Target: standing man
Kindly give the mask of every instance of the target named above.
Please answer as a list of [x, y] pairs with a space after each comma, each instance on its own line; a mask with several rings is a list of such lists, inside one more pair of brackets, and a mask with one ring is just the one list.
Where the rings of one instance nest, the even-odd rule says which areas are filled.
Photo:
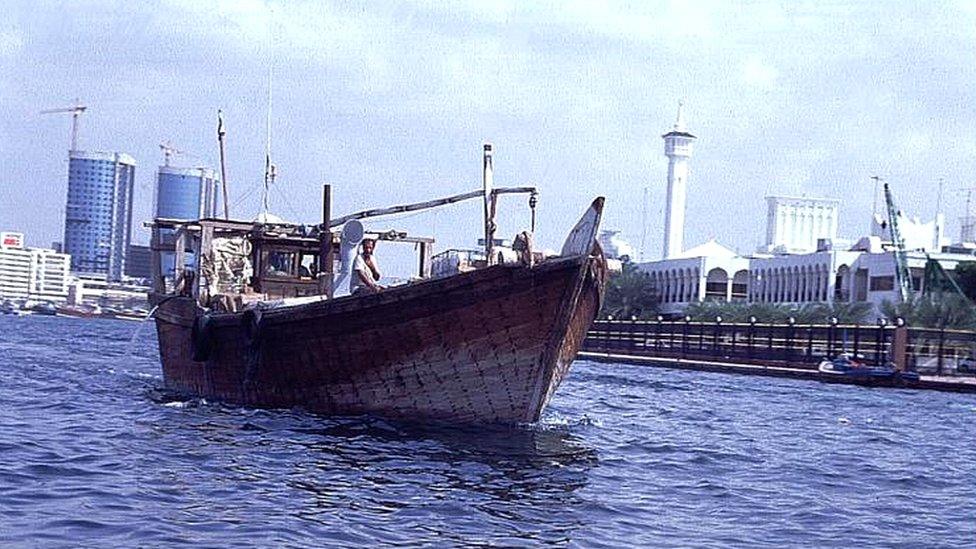
[[361, 250], [354, 261], [352, 271], [350, 278], [350, 293], [354, 295], [364, 293], [373, 293], [381, 291], [382, 287], [377, 282], [381, 276], [376, 264], [375, 257], [373, 253], [376, 243], [375, 239], [364, 239], [361, 243]]

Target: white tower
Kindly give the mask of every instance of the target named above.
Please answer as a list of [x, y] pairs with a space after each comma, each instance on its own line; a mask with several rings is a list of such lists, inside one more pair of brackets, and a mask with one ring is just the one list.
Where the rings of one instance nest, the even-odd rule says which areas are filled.
[[665, 153], [669, 160], [667, 188], [667, 206], [666, 210], [663, 255], [665, 259], [680, 254], [682, 250], [686, 195], [686, 186], [688, 175], [688, 164], [692, 151], [692, 144], [696, 137], [686, 131], [683, 116], [683, 102], [679, 102], [677, 118], [672, 130], [662, 136], [665, 141]]

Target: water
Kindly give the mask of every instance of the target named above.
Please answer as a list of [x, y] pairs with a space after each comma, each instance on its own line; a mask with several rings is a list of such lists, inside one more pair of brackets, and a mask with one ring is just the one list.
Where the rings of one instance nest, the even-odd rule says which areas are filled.
[[449, 429], [364, 418], [322, 418], [295, 411], [256, 411], [197, 401], [173, 401], [159, 396], [160, 376], [151, 322], [134, 336], [137, 323], [43, 317], [0, 317], [0, 540], [3, 546], [117, 546], [212, 545], [302, 546], [388, 544], [432, 545], [725, 546], [971, 546], [976, 538], [976, 396], [872, 389], [805, 382], [578, 362], [539, 425], [520, 429]]

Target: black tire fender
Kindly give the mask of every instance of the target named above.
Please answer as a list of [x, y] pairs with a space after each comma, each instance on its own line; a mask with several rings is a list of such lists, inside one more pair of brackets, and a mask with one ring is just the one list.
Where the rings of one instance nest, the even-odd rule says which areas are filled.
[[242, 316], [242, 327], [246, 340], [253, 346], [257, 345], [262, 338], [262, 311], [258, 309], [249, 309], [244, 312]]
[[208, 315], [200, 315], [195, 318], [191, 331], [191, 340], [193, 356], [193, 361], [202, 362], [209, 360], [212, 350], [213, 345], [212, 336], [212, 318]]

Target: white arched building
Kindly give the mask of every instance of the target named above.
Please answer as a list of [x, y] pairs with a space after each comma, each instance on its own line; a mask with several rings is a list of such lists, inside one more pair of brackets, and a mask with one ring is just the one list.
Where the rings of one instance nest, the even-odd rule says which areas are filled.
[[688, 304], [707, 300], [726, 301], [745, 301], [748, 297], [749, 275], [749, 259], [741, 256], [712, 239], [705, 243], [687, 250], [668, 259], [639, 264], [638, 268], [647, 273], [660, 298], [662, 314], [675, 315], [682, 313]]
[[754, 257], [749, 260], [749, 301], [763, 303], [817, 303], [849, 300], [850, 269], [862, 252], [840, 251], [820, 251], [814, 253], [765, 257]]

